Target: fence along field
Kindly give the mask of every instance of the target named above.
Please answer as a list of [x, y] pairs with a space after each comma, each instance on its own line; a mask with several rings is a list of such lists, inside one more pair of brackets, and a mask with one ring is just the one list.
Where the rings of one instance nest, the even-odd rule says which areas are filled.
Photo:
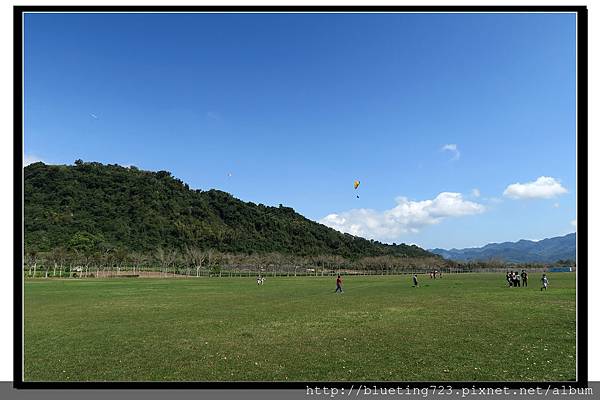
[[[79, 278], [142, 277], [188, 277], [217, 276], [221, 277], [280, 276], [329, 276], [338, 273], [360, 275], [391, 275], [425, 273], [435, 270], [445, 273], [486, 272], [501, 272], [525, 269], [532, 272], [546, 272], [551, 265], [537, 264], [513, 264], [495, 260], [472, 262], [458, 262], [446, 260], [439, 257], [413, 258], [383, 257], [367, 257], [352, 261], [336, 256], [303, 257], [287, 258], [279, 254], [259, 255], [251, 256], [220, 254], [215, 252], [201, 252], [181, 253], [161, 251], [153, 257], [136, 254], [131, 255], [121, 254], [102, 257], [84, 257], [68, 256], [63, 253], [36, 254], [32, 252], [25, 257], [23, 276], [27, 278], [62, 278], [75, 277]], [[558, 262], [556, 266], [563, 266], [565, 262]]]
[[435, 280], [421, 274], [419, 288], [412, 287], [409, 275], [344, 276], [344, 294], [334, 294], [335, 279], [327, 276], [276, 276], [259, 287], [254, 279], [229, 278], [222, 275], [221, 279], [29, 279], [25, 281], [24, 365], [26, 381], [310, 381], [316, 380], [345, 381], [357, 380], [394, 381], [427, 380], [558, 381], [575, 379], [576, 342], [575, 317], [575, 273], [549, 273], [550, 286], [547, 292], [540, 292], [540, 273], [531, 273], [528, 288], [508, 288], [503, 273], [447, 274]]

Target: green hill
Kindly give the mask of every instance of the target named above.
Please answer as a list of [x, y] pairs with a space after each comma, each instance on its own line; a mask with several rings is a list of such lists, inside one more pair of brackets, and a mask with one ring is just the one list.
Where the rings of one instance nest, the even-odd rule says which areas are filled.
[[287, 206], [272, 207], [239, 200], [227, 193], [217, 190], [194, 190], [166, 171], [154, 172], [78, 160], [74, 166], [48, 165], [38, 162], [24, 168], [25, 242], [26, 251], [46, 252], [58, 247], [69, 248], [85, 243], [95, 247], [120, 248], [127, 251], [153, 252], [158, 248], [181, 250], [188, 246], [230, 253], [260, 254], [274, 252], [301, 256], [324, 255], [337, 255], [350, 259], [389, 255], [405, 257], [430, 257], [434, 255], [414, 245], [389, 245], [341, 233], [304, 217]]

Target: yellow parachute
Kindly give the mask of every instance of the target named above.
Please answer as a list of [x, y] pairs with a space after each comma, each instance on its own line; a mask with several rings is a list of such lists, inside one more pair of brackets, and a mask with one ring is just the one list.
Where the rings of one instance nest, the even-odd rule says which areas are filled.
[[[354, 188], [355, 190], [358, 189], [359, 185], [360, 185], [360, 181], [356, 180], [354, 182]], [[360, 198], [359, 195], [356, 195], [357, 198]]]

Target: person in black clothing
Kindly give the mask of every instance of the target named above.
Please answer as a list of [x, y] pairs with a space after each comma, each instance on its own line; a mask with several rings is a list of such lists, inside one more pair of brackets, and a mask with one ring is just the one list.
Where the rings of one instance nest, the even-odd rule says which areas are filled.
[[523, 287], [527, 287], [527, 283], [528, 277], [527, 272], [526, 274], [525, 270], [522, 270], [521, 274], [522, 282]]
[[343, 293], [342, 284], [342, 280], [340, 275], [338, 275], [336, 281], [336, 288], [335, 292], [337, 293], [338, 292]]

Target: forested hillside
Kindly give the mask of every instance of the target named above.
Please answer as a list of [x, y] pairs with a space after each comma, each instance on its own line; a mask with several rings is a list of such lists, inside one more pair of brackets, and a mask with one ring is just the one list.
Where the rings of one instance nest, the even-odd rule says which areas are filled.
[[389, 245], [344, 234], [308, 219], [286, 206], [273, 207], [241, 201], [229, 194], [218, 190], [195, 190], [166, 171], [154, 172], [78, 160], [74, 166], [58, 165], [45, 165], [39, 161], [24, 168], [25, 234], [26, 251], [47, 252], [59, 248], [83, 251], [99, 251], [103, 249], [116, 248], [129, 252], [154, 253], [158, 248], [180, 250], [192, 247], [203, 250], [209, 249], [225, 253], [241, 253], [248, 254], [277, 253], [301, 256], [322, 255], [335, 255], [350, 259], [382, 256], [429, 257], [433, 254], [413, 245]]

